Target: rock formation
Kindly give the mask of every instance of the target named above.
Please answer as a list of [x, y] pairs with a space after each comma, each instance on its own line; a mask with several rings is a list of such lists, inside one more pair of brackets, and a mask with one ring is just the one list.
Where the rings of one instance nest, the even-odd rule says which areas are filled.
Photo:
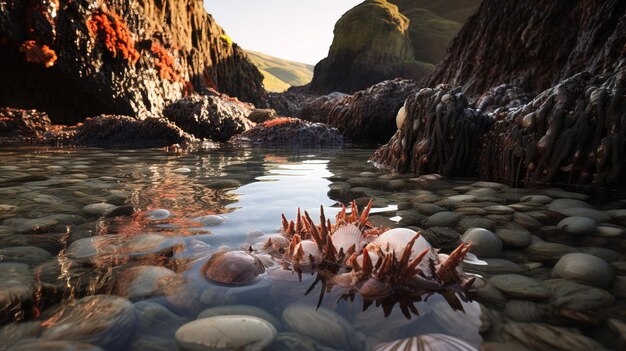
[[517, 185], [557, 183], [571, 185], [587, 185], [592, 183], [600, 187], [623, 185], [626, 161], [626, 68], [616, 74], [600, 77], [584, 72], [576, 75], [543, 92], [523, 107], [497, 115], [495, 124], [484, 137], [480, 166], [480, 174], [483, 178], [507, 182]]
[[397, 79], [395, 80], [382, 82], [367, 89], [345, 97], [335, 102], [324, 123], [337, 128], [342, 135], [353, 142], [364, 143], [384, 143], [396, 132], [395, 116], [405, 101], [406, 97], [418, 90], [417, 81]]
[[248, 143], [253, 145], [268, 146], [280, 146], [311, 147], [327, 147], [340, 146], [343, 142], [343, 138], [336, 129], [320, 123], [313, 123], [294, 118], [281, 117], [262, 123], [247, 131], [232, 138], [230, 142], [239, 143]]
[[313, 93], [326, 94], [335, 91], [350, 93], [364, 89], [379, 82], [399, 77], [417, 79], [424, 77], [432, 70], [444, 53], [448, 43], [460, 28], [465, 19], [479, 4], [481, 0], [450, 0], [433, 2], [424, 0], [367, 0], [349, 11], [336, 23], [334, 34], [334, 39], [327, 58], [321, 61], [316, 65], [310, 89]]
[[426, 86], [432, 87], [441, 83], [464, 87], [463, 91], [473, 99], [483, 94], [492, 87], [505, 83], [511, 83], [533, 94], [537, 94], [582, 71], [599, 74], [615, 71], [615, 66], [624, 54], [626, 39], [625, 2], [618, 0], [596, 1], [592, 0], [576, 1], [561, 0], [538, 2], [519, 2], [511, 3], [494, 0], [485, 0], [450, 44], [449, 50], [436, 69], [429, 77]]
[[37, 142], [41, 140], [46, 132], [50, 129], [51, 123], [47, 114], [33, 110], [23, 110], [8, 108], [0, 108], [0, 143], [4, 144], [11, 143]]
[[72, 144], [80, 146], [105, 147], [120, 147], [141, 148], [164, 147], [176, 144], [185, 144], [193, 140], [193, 137], [183, 131], [171, 122], [158, 118], [152, 118], [138, 119], [133, 117], [110, 115], [102, 115], [94, 118], [89, 118], [80, 126], [76, 128], [75, 135], [72, 139]]
[[[405, 107], [397, 116], [399, 129], [389, 142], [375, 153], [372, 159], [382, 165], [403, 172], [480, 175], [484, 179], [516, 185], [555, 184], [578, 186], [617, 187], [625, 184], [624, 169], [626, 162], [626, 4], [619, 1], [596, 2], [592, 1], [569, 2], [564, 0], [533, 4], [517, 2], [513, 5], [491, 0], [485, 0], [452, 43], [446, 56], [428, 80], [428, 85], [438, 87], [424, 89], [407, 99]], [[540, 93], [533, 99], [525, 91]], [[467, 102], [475, 99], [474, 105]]]
[[247, 118], [253, 110], [254, 106], [241, 102], [234, 98], [219, 94], [203, 95], [194, 94], [179, 100], [166, 107], [163, 112], [163, 116], [168, 120], [173, 122], [184, 131], [198, 138], [206, 138], [214, 141], [225, 142], [235, 135], [243, 132], [251, 128], [254, 124]]
[[73, 0], [9, 0], [0, 7], [0, 45], [3, 53], [0, 57], [3, 74], [0, 90], [0, 106], [35, 108], [48, 112], [53, 122], [70, 123], [81, 121], [84, 117], [105, 113], [136, 115], [159, 112], [169, 103], [194, 90], [200, 91], [207, 86], [254, 103], [262, 103], [264, 94], [261, 75], [244, 53], [227, 35], [205, 11], [201, 1], [189, 0], [138, 1], [118, 0], [105, 1]]
[[439, 173], [446, 176], [459, 175], [474, 175], [476, 171], [481, 149], [480, 144], [480, 138], [488, 129], [491, 122], [490, 118], [476, 110], [470, 108], [467, 98], [456, 89], [452, 89], [448, 86], [442, 85], [434, 89], [426, 88], [410, 96], [396, 117], [398, 130], [388, 143], [376, 151], [372, 159], [380, 165], [402, 172], [412, 172], [420, 174]]

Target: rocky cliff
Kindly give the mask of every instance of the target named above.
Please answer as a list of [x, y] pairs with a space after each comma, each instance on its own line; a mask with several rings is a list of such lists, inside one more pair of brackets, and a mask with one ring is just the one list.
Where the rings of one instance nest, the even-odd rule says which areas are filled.
[[102, 113], [136, 115], [159, 112], [169, 103], [192, 91], [201, 91], [206, 87], [212, 87], [245, 101], [261, 104], [264, 94], [261, 75], [243, 52], [204, 9], [201, 1], [191, 0], [42, 0], [9, 0], [0, 5], [0, 65], [4, 71], [0, 86], [0, 105], [27, 108], [37, 108], [49, 113], [54, 122], [71, 123]]
[[[408, 98], [403, 109], [397, 115], [398, 132], [373, 157], [374, 162], [399, 171], [421, 173], [437, 172], [446, 175], [479, 175], [484, 179], [519, 185], [551, 184], [608, 187], [614, 188], [625, 185], [624, 168], [626, 160], [626, 4], [622, 1], [559, 1], [506, 3], [492, 0], [485, 0], [453, 42], [445, 58], [428, 80], [432, 88], [426, 88]], [[503, 85], [511, 82], [522, 86]]]
[[334, 39], [327, 57], [316, 65], [313, 80], [310, 87], [312, 92], [326, 94], [335, 91], [350, 93], [367, 88], [382, 81], [399, 77], [415, 79], [419, 79], [430, 73], [443, 55], [448, 44], [460, 28], [465, 19], [479, 4], [481, 0], [450, 0], [433, 2], [424, 0], [368, 0], [345, 13], [335, 26]]
[[427, 85], [433, 87], [438, 84], [445, 83], [460, 87], [471, 97], [478, 97], [491, 88], [504, 83], [511, 83], [529, 92], [536, 94], [555, 85], [560, 81], [584, 70], [597, 74], [613, 71], [624, 51], [626, 24], [624, 20], [626, 2], [619, 0], [600, 1], [596, 0], [570, 1], [566, 0], [519, 2], [512, 3], [495, 0], [485, 0], [450, 44], [450, 49], [430, 77]]

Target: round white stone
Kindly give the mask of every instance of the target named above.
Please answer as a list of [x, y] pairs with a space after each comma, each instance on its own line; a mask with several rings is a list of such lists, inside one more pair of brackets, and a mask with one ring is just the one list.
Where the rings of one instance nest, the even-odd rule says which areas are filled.
[[241, 315], [226, 315], [199, 319], [188, 323], [179, 328], [176, 332], [175, 337], [181, 350], [186, 351], [231, 350], [260, 351], [272, 344], [277, 335], [277, 330], [272, 324], [260, 318], [256, 317]]

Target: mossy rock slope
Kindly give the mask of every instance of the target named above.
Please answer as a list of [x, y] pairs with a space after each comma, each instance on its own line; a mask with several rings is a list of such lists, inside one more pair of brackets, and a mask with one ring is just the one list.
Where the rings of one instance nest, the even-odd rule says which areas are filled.
[[334, 37], [328, 56], [316, 65], [311, 86], [311, 92], [324, 94], [336, 91], [352, 93], [382, 81], [399, 77], [418, 79], [430, 73], [443, 55], [449, 42], [458, 31], [467, 17], [479, 6], [480, 0], [445, 0], [437, 2], [422, 0], [366, 0], [344, 14], [335, 26]]

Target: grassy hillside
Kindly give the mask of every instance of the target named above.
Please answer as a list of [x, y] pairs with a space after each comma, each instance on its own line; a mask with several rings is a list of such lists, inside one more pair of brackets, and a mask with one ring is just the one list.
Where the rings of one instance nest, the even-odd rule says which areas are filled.
[[251, 60], [263, 74], [265, 89], [271, 92], [281, 92], [286, 90], [292, 86], [301, 86], [309, 83], [313, 76], [313, 66], [307, 64], [295, 62], [277, 58], [264, 54], [252, 51], [246, 51]]

